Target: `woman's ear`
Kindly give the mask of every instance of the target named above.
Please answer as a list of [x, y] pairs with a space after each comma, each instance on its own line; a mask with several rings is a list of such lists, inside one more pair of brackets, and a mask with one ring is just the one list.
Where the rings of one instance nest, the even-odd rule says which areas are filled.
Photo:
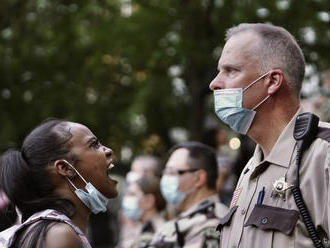
[[72, 168], [72, 166], [68, 161], [64, 160], [57, 160], [54, 162], [54, 166], [57, 173], [63, 176], [70, 177], [68, 178], [72, 178], [74, 177], [76, 173], [75, 172]]
[[280, 88], [282, 84], [284, 77], [283, 72], [279, 69], [275, 69], [270, 72], [268, 83], [268, 89], [267, 91], [269, 95], [272, 95], [276, 93]]

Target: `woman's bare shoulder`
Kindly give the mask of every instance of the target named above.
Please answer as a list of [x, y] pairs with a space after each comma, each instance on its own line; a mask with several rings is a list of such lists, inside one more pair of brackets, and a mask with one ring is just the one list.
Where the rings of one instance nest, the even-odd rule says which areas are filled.
[[65, 223], [58, 223], [50, 227], [50, 228], [47, 232], [45, 239], [45, 242], [44, 247], [47, 248], [81, 248], [82, 244], [80, 239], [78, 235], [72, 228], [72, 227]]

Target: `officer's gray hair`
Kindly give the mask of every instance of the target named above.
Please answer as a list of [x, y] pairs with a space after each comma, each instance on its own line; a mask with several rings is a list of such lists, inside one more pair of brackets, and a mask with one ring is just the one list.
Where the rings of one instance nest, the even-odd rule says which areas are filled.
[[299, 96], [305, 72], [305, 62], [303, 53], [294, 37], [285, 29], [271, 24], [253, 23], [243, 23], [227, 30], [225, 40], [227, 41], [233, 36], [239, 33], [249, 31], [255, 32], [260, 38], [260, 42], [255, 46], [255, 50], [250, 53], [256, 57], [259, 62], [260, 69], [259, 73], [265, 73], [272, 69], [281, 69], [286, 77], [287, 77], [288, 85], [294, 95]]
[[152, 171], [153, 174], [158, 177], [161, 177], [162, 172], [163, 168], [162, 162], [160, 158], [155, 156], [149, 155], [139, 155], [133, 160], [132, 164], [137, 162], [141, 162], [143, 164], [144, 168], [144, 170], [147, 170]]

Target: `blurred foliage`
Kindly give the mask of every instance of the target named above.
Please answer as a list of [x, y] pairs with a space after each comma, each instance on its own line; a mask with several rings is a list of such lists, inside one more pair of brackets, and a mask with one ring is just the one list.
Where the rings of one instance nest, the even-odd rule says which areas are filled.
[[178, 0], [30, 0], [2, 0], [0, 7], [0, 73], [1, 77], [0, 90], [0, 152], [10, 147], [18, 147], [29, 130], [48, 117], [57, 117], [86, 124], [103, 142], [113, 148], [116, 154], [129, 157], [130, 153], [150, 153], [162, 155], [175, 141], [172, 136], [175, 130], [184, 137], [183, 130], [187, 130], [188, 138], [200, 140], [207, 124], [206, 120], [214, 118], [212, 100], [212, 95], [208, 88], [209, 83], [216, 74], [217, 61], [224, 43], [224, 34], [226, 29], [241, 22], [268, 22], [283, 26], [295, 35], [304, 50], [307, 62], [316, 74], [329, 66], [330, 54], [330, 11], [330, 2], [326, 0]]

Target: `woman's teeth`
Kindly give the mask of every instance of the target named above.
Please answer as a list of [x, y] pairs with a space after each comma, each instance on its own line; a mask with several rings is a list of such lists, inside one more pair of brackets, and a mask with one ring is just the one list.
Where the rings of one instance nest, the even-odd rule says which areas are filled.
[[114, 166], [115, 165], [111, 163], [108, 168], [107, 171], [108, 177], [110, 177], [110, 171]]

